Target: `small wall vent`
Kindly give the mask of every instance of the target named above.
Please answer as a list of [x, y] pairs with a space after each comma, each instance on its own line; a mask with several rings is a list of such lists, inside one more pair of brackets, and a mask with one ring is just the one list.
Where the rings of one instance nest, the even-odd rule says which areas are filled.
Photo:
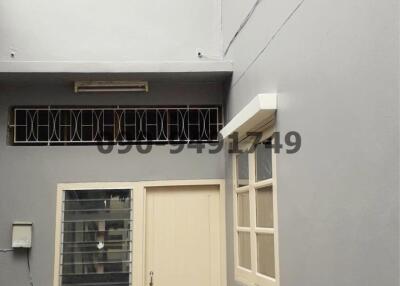
[[149, 89], [147, 81], [76, 81], [74, 87], [75, 93], [92, 92], [148, 92]]

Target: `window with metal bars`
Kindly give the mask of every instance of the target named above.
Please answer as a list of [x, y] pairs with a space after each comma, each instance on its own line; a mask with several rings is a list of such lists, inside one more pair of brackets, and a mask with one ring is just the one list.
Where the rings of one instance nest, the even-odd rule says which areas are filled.
[[131, 106], [119, 107], [69, 107], [43, 106], [41, 107], [16, 107], [12, 109], [10, 120], [10, 138], [13, 145], [87, 145], [110, 144], [146, 144], [169, 143], [205, 143], [218, 141], [218, 132], [224, 127], [221, 106], [189, 106], [167, 107], [137, 107]]
[[132, 202], [131, 190], [120, 190], [68, 190], [64, 192], [63, 206], [60, 263], [60, 286], [84, 286], [93, 285], [98, 286], [105, 285], [126, 286], [130, 285], [132, 269], [132, 212], [131, 208]]

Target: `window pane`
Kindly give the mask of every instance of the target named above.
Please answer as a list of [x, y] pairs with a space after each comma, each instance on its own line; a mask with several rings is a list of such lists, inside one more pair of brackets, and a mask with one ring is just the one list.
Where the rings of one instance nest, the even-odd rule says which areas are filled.
[[239, 193], [237, 196], [237, 210], [238, 226], [245, 227], [249, 227], [250, 225], [250, 219], [249, 200], [249, 194], [250, 193], [247, 192], [243, 193]]
[[256, 211], [257, 219], [256, 217], [257, 227], [272, 228], [273, 228], [274, 224], [273, 223], [273, 195], [272, 188], [271, 186], [269, 187], [261, 188], [256, 190]]
[[248, 154], [246, 153], [242, 153], [237, 156], [237, 185], [238, 187], [245, 186], [249, 184], [249, 173]]
[[131, 266], [131, 249], [132, 245], [131, 226], [131, 197], [130, 190], [67, 190], [63, 203], [63, 211], [61, 253], [61, 285], [95, 285], [103, 283], [112, 283], [120, 285], [128, 285], [130, 280]]
[[275, 278], [275, 274], [274, 243], [274, 234], [257, 234], [257, 265], [258, 263], [257, 272], [270, 277]]
[[247, 269], [251, 269], [251, 260], [250, 239], [250, 233], [246, 232], [238, 232], [238, 247], [239, 265]]
[[268, 179], [272, 178], [272, 149], [270, 144], [269, 142], [267, 143], [257, 145], [256, 152], [256, 180], [259, 181]]

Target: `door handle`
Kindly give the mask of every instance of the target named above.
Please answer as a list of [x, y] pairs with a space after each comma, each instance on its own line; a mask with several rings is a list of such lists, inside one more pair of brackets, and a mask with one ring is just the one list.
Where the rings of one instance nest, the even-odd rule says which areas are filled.
[[153, 286], [153, 278], [154, 272], [152, 271], [150, 271], [149, 276], [150, 274], [150, 279], [149, 286]]

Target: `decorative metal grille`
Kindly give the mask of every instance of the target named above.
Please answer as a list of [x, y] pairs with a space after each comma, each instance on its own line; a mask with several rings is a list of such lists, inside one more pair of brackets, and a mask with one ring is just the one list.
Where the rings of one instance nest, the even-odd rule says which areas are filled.
[[193, 107], [189, 106], [181, 107], [78, 107], [49, 107], [25, 108], [17, 107], [13, 109], [12, 121], [10, 127], [14, 144], [30, 145], [89, 144], [134, 144], [214, 142], [218, 141], [218, 133], [223, 126], [221, 108], [217, 106], [209, 107]]

